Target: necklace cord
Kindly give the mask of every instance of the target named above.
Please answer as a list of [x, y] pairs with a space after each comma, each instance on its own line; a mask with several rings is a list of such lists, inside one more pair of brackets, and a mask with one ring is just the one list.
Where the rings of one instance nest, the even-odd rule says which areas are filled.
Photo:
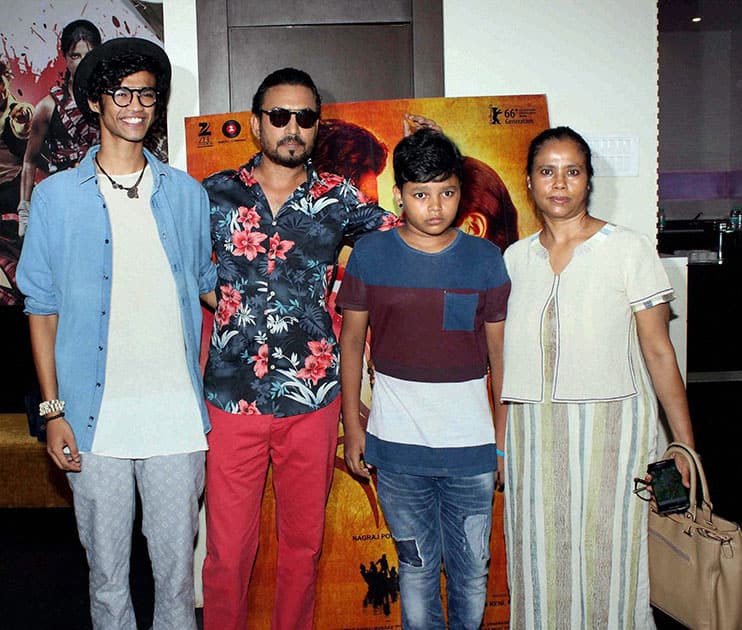
[[131, 187], [126, 187], [114, 180], [105, 170], [100, 163], [97, 154], [94, 159], [97, 166], [110, 182], [114, 189], [125, 190], [129, 198], [138, 198], [138, 186], [141, 182], [145, 170], [147, 166], [147, 161], [145, 158], [144, 164], [135, 183]]

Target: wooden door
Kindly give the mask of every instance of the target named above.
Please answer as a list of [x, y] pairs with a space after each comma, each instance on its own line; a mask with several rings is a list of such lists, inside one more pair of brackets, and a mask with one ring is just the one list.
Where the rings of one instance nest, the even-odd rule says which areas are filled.
[[249, 110], [252, 96], [263, 78], [274, 70], [288, 65], [308, 71], [318, 86], [324, 102], [340, 102], [419, 97], [443, 96], [442, 3], [438, 0], [322, 0], [307, 1], [197, 0], [201, 114]]

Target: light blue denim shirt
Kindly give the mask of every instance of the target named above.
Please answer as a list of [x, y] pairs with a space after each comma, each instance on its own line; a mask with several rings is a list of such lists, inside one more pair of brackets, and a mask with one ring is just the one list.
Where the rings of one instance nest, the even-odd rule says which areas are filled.
[[[36, 315], [59, 315], [55, 351], [59, 398], [66, 402], [65, 417], [72, 427], [78, 447], [83, 452], [91, 450], [104, 390], [112, 273], [112, 236], [107, 207], [98, 187], [98, 178], [93, 159], [98, 150], [98, 145], [89, 151], [78, 167], [55, 174], [39, 184], [32, 194], [29, 225], [17, 271], [18, 286], [25, 295], [25, 312]], [[201, 407], [204, 432], [210, 427], [203, 399], [199, 357], [202, 318], [199, 295], [213, 290], [216, 285], [216, 271], [211, 258], [212, 251], [209, 230], [209, 202], [204, 190], [190, 175], [161, 163], [145, 149], [145, 155], [153, 174], [152, 210], [173, 275], [179, 300], [187, 363], [192, 383]], [[142, 299], [157, 299], [143, 294]]]

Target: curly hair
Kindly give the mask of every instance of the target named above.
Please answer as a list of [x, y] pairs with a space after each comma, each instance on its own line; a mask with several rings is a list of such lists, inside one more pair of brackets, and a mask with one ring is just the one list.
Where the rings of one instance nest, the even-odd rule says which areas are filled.
[[[157, 102], [155, 108], [155, 115], [153, 123], [149, 130], [145, 144], [149, 149], [155, 149], [159, 144], [158, 138], [163, 137], [166, 133], [166, 108], [169, 89], [169, 81], [160, 71], [160, 67], [150, 56], [134, 53], [130, 53], [110, 59], [104, 59], [99, 61], [87, 84], [86, 94], [89, 101], [100, 102], [102, 96], [105, 91], [119, 86], [124, 78], [141, 71], [148, 71], [156, 77]], [[100, 124], [97, 116], [91, 120], [96, 124]]]
[[158, 93], [158, 104], [168, 96], [169, 84], [166, 77], [159, 73], [159, 66], [151, 57], [135, 53], [130, 53], [113, 58], [99, 61], [87, 84], [86, 96], [90, 101], [98, 102], [105, 91], [119, 86], [122, 80], [126, 77], [141, 71], [148, 71], [156, 77], [156, 89]]

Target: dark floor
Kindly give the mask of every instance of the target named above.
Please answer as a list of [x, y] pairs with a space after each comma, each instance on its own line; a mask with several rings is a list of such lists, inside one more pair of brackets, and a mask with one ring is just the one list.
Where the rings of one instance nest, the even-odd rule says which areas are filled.
[[[3, 547], [0, 565], [0, 609], [3, 613], [2, 626], [5, 630], [88, 630], [92, 628], [89, 616], [87, 588], [87, 568], [84, 553], [77, 539], [72, 509], [0, 509], [0, 538]], [[139, 629], [149, 628], [152, 621], [152, 583], [144, 538], [139, 534], [134, 536], [131, 573], [132, 593]], [[657, 612], [657, 630], [681, 630], [683, 627]], [[197, 609], [197, 619], [201, 628], [201, 611]]]
[[[0, 627], [5, 630], [89, 630], [92, 626], [89, 615], [87, 566], [84, 552], [78, 540], [72, 509], [0, 509]], [[0, 347], [4, 348], [0, 365], [0, 412], [25, 412], [25, 393], [33, 390], [35, 381], [30, 350], [27, 320], [20, 307], [0, 307]], [[149, 628], [152, 622], [153, 604], [153, 584], [145, 542], [137, 521], [136, 532], [133, 538], [131, 572], [132, 596], [139, 628]], [[201, 626], [200, 608], [196, 615]]]
[[[72, 509], [0, 509], [0, 539], [2, 546], [2, 556], [0, 560], [0, 609], [3, 615], [1, 625], [5, 630], [90, 630], [92, 626], [89, 615], [89, 602], [87, 590], [87, 566], [83, 549], [79, 544]], [[131, 574], [132, 596], [139, 628], [149, 628], [152, 622], [153, 600], [153, 587], [145, 540], [140, 532], [133, 537]], [[198, 609], [199, 626], [201, 615]]]

